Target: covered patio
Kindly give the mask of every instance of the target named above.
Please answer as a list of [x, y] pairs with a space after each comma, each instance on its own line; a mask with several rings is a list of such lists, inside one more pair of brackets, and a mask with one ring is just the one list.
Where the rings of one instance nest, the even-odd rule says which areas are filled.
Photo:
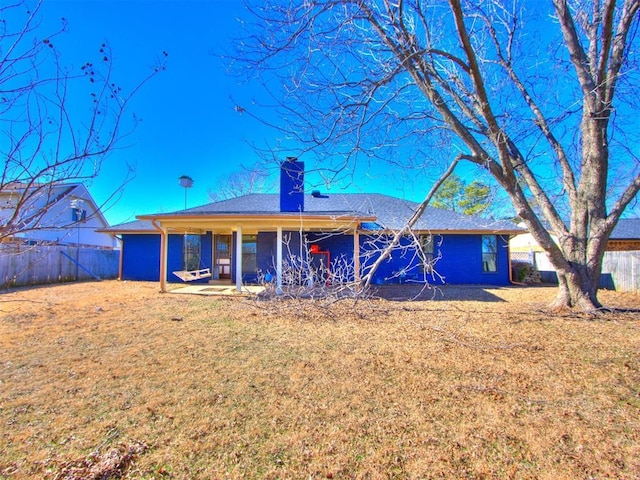
[[[203, 215], [195, 213], [191, 215], [182, 212], [178, 214], [162, 214], [138, 217], [149, 221], [160, 235], [160, 290], [166, 293], [169, 268], [169, 235], [204, 235], [211, 234], [214, 244], [216, 236], [229, 236], [232, 240], [230, 256], [233, 260], [229, 266], [233, 265], [234, 270], [227, 286], [220, 285], [210, 286], [209, 294], [219, 294], [231, 284], [238, 294], [247, 288], [243, 283], [243, 236], [270, 233], [275, 233], [275, 252], [271, 252], [275, 259], [275, 283], [277, 292], [282, 292], [283, 250], [285, 232], [298, 232], [303, 235], [316, 232], [329, 232], [333, 235], [346, 235], [353, 238], [352, 252], [356, 275], [359, 271], [361, 223], [373, 221], [373, 217], [362, 217], [344, 213], [322, 214], [301, 212], [295, 213], [284, 212], [274, 215], [240, 215], [236, 213], [212, 214]], [[211, 265], [204, 265], [202, 269], [213, 268], [216, 261], [216, 249], [212, 247]], [[207, 291], [203, 289], [194, 289], [203, 292]], [[199, 283], [199, 287], [206, 286]]]

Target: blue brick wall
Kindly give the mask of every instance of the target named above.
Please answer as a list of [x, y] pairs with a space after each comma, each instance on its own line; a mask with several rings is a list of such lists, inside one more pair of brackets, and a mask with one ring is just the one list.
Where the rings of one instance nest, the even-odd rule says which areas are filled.
[[[509, 285], [508, 239], [498, 235], [497, 273], [486, 273], [482, 272], [482, 235], [444, 235], [435, 237], [437, 245], [435, 257], [440, 250], [442, 257], [435, 265], [435, 270], [443, 277], [445, 283], [456, 284]], [[160, 258], [160, 236], [155, 234], [123, 234], [123, 279], [158, 281]], [[391, 257], [382, 264], [374, 276], [373, 283], [399, 283], [422, 280], [423, 276], [419, 260], [412, 248], [400, 248], [392, 253]], [[330, 251], [332, 266], [341, 258], [351, 263], [353, 252], [353, 235], [324, 235], [310, 232], [306, 236], [309, 244], [317, 244], [320, 250]], [[257, 242], [257, 264], [260, 274], [275, 273], [276, 232], [259, 232]], [[171, 272], [182, 269], [183, 235], [169, 235], [167, 282], [182, 282]], [[361, 263], [364, 273], [374, 262], [383, 243], [372, 237], [360, 235]], [[201, 240], [201, 268], [212, 267], [212, 236], [209, 231]], [[289, 239], [288, 245], [283, 245], [283, 255], [291, 254], [300, 255], [300, 234], [295, 232], [283, 232], [285, 239]], [[235, 247], [232, 248], [232, 281], [235, 281]], [[245, 275], [244, 281], [255, 281], [258, 275]], [[410, 243], [408, 239], [403, 239], [400, 246], [407, 247]], [[438, 279], [429, 277], [430, 282], [439, 283]], [[205, 283], [210, 279], [201, 279], [199, 283]], [[232, 238], [235, 245], [236, 234]]]
[[[123, 269], [122, 276], [123, 280], [159, 281], [160, 271], [160, 234], [123, 234]], [[171, 272], [183, 269], [183, 235], [168, 235], [168, 258], [167, 281], [174, 283], [183, 282]], [[210, 268], [212, 264], [212, 237], [210, 231], [205, 235], [201, 236], [201, 268]], [[208, 278], [189, 283], [206, 283]]]
[[276, 251], [277, 237], [276, 232], [258, 232], [257, 249], [257, 262], [258, 268], [261, 274], [265, 275], [268, 273], [275, 276]]
[[443, 235], [441, 247], [442, 257], [435, 266], [436, 271], [444, 277], [445, 283], [456, 284], [471, 284], [504, 285], [509, 284], [508, 238], [498, 236], [497, 272], [491, 272], [483, 273], [482, 268], [482, 235]]
[[[434, 252], [434, 257], [442, 256], [435, 264], [434, 268], [438, 275], [427, 275], [428, 281], [435, 284], [472, 284], [495, 285], [509, 285], [509, 277], [508, 238], [498, 236], [497, 272], [486, 273], [482, 272], [482, 235], [435, 235], [434, 239], [436, 246]], [[372, 283], [378, 284], [387, 283], [401, 283], [409, 281], [418, 281], [424, 279], [419, 259], [412, 248], [406, 248], [409, 243], [409, 239], [403, 239], [400, 244], [400, 248], [396, 249], [387, 260], [383, 262], [374, 275]], [[374, 253], [372, 257], [367, 257], [367, 253], [372, 253], [383, 246], [383, 242], [376, 238], [363, 235], [360, 242], [363, 256], [362, 264], [365, 275], [378, 256]]]
[[159, 281], [160, 263], [160, 235], [156, 234], [128, 234], [122, 236], [123, 240], [122, 259], [122, 280], [155, 281]]
[[[277, 232], [258, 232], [257, 259], [257, 265], [259, 272], [263, 275], [269, 273], [275, 276], [275, 270], [277, 247]], [[300, 234], [296, 231], [283, 231], [283, 241], [286, 242], [283, 246], [283, 258], [286, 258], [289, 254], [297, 256], [300, 254]]]
[[[372, 284], [390, 284], [401, 283], [409, 281], [420, 281], [424, 278], [420, 264], [420, 258], [416, 255], [416, 251], [411, 245], [411, 240], [407, 238], [402, 238], [398, 246], [384, 262], [379, 266], [372, 279]], [[379, 257], [379, 253], [391, 239], [389, 237], [383, 238], [376, 236], [361, 235], [360, 239], [361, 261], [362, 274], [366, 275], [375, 262]]]

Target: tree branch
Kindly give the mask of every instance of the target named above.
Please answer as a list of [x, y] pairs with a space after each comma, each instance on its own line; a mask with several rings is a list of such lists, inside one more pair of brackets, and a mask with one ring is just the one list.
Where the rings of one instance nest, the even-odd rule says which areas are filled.
[[455, 158], [446, 171], [432, 187], [423, 201], [418, 206], [406, 223], [402, 229], [394, 233], [392, 240], [387, 245], [375, 261], [365, 276], [363, 276], [361, 282], [365, 288], [369, 287], [375, 273], [379, 267], [391, 254], [394, 249], [397, 248], [402, 238], [411, 232], [413, 227], [423, 214], [432, 198], [438, 189], [442, 184], [451, 174], [461, 159], [466, 158], [462, 154]]

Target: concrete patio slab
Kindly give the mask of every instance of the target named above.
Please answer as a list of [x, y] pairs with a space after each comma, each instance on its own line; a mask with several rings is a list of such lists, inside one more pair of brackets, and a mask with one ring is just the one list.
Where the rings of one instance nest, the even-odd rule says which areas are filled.
[[241, 292], [238, 292], [235, 285], [192, 285], [183, 287], [169, 291], [170, 293], [185, 294], [205, 295], [216, 296], [214, 295], [223, 296], [252, 295], [258, 294], [264, 290], [264, 286], [243, 286]]

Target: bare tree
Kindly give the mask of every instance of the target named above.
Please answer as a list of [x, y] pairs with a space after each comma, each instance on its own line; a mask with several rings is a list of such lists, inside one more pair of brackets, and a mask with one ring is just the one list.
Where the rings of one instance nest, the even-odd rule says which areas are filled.
[[[99, 176], [106, 155], [117, 147], [137, 124], [135, 114], [128, 119], [125, 114], [130, 100], [143, 85], [164, 68], [165, 51], [146, 77], [125, 92], [114, 80], [112, 55], [108, 44], [97, 45], [95, 61], [88, 61], [78, 69], [67, 67], [61, 63], [56, 41], [65, 32], [66, 22], [63, 18], [60, 29], [54, 32], [43, 32], [41, 25], [41, 0], [30, 7], [29, 2], [3, 3], [0, 8], [0, 156], [2, 163], [0, 174], [0, 193], [3, 203], [0, 207], [0, 241], [18, 234], [52, 227], [46, 224], [47, 213], [60, 191], [55, 186], [64, 182], [85, 182]], [[113, 187], [114, 196], [129, 178], [123, 178], [123, 183]], [[56, 218], [56, 227], [66, 226]], [[73, 223], [70, 217], [66, 222]]]
[[[295, 312], [295, 316], [320, 315], [336, 318], [340, 310], [339, 304], [346, 302], [353, 306], [358, 305], [360, 309], [374, 307], [369, 301], [377, 295], [376, 289], [368, 288], [382, 260], [380, 254], [388, 251], [405, 258], [405, 267], [389, 275], [387, 279], [400, 283], [404, 281], [414, 281], [421, 287], [418, 292], [412, 289], [413, 296], [419, 296], [429, 289], [433, 295], [438, 290], [431, 285], [431, 280], [442, 280], [435, 267], [440, 255], [428, 257], [418, 236], [405, 235], [406, 231], [397, 232], [383, 227], [379, 232], [369, 232], [364, 240], [358, 265], [353, 257], [344, 254], [331, 258], [324, 256], [330, 252], [317, 249], [318, 243], [329, 239], [334, 236], [342, 236], [345, 232], [338, 230], [333, 231], [313, 232], [313, 238], [301, 228], [298, 232], [285, 234], [283, 238], [284, 255], [280, 272], [280, 285], [275, 274], [278, 270], [275, 257], [268, 271], [258, 273], [258, 283], [266, 288], [253, 297], [261, 309], [273, 309], [277, 312]], [[260, 302], [265, 299], [273, 300], [267, 305]], [[406, 241], [402, 243], [398, 240], [404, 237]]]
[[253, 193], [264, 193], [273, 189], [274, 181], [270, 176], [268, 170], [257, 165], [252, 168], [248, 168], [242, 167], [241, 170], [232, 172], [224, 176], [218, 177], [215, 182], [215, 187], [209, 189], [208, 195], [212, 201], [219, 201]]
[[289, 139], [329, 160], [339, 158], [346, 167], [360, 161], [397, 160], [400, 154], [427, 156], [439, 130], [451, 135], [449, 157], [471, 162], [486, 170], [507, 194], [516, 212], [548, 254], [559, 276], [559, 289], [553, 306], [595, 311], [600, 308], [597, 293], [603, 255], [611, 230], [640, 189], [640, 165], [637, 148], [638, 83], [638, 30], [640, 2], [636, 0], [550, 0], [537, 2], [486, 0], [463, 2], [459, 0], [309, 0], [301, 3], [267, 0], [248, 7], [258, 21], [249, 26], [239, 57], [255, 76], [262, 75], [266, 91], [272, 85], [284, 85], [272, 91]]

